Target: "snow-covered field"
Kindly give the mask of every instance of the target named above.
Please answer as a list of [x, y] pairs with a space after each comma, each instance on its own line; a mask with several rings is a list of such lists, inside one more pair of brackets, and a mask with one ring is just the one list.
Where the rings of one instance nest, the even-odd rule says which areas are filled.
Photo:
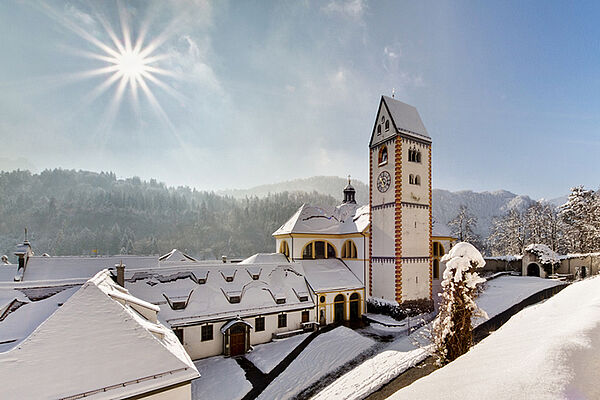
[[[505, 275], [486, 282], [487, 286], [485, 290], [476, 300], [477, 305], [487, 313], [490, 318], [504, 311], [534, 294], [545, 289], [565, 283], [559, 281], [534, 277]], [[485, 321], [482, 317], [472, 321], [475, 327]]]
[[265, 374], [268, 373], [276, 366], [311, 333], [305, 333], [303, 334], [284, 339], [276, 340], [272, 342], [255, 346], [253, 351], [247, 354], [246, 358], [250, 361]]
[[391, 399], [424, 399], [439, 398], [442, 390], [444, 399], [537, 399], [541, 400], [568, 399], [600, 399], [600, 356], [600, 276], [573, 284], [545, 302], [527, 308], [512, 317], [506, 324], [449, 365], [417, 381], [393, 395]]
[[342, 326], [318, 336], [308, 346], [289, 366], [284, 372], [280, 375], [264, 390], [258, 399], [290, 399], [317, 381], [323, 376], [340, 367], [374, 345], [374, 341], [361, 335], [350, 329]]
[[201, 376], [192, 381], [192, 400], [206, 399], [217, 400], [236, 400], [240, 399], [251, 390], [252, 386], [245, 378], [245, 374], [243, 370], [234, 359], [221, 356], [217, 356], [193, 362]]

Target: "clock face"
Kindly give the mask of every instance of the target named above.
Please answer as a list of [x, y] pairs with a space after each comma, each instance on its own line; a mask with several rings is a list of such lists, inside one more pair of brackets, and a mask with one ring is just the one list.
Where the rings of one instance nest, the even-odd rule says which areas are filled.
[[377, 187], [380, 192], [385, 192], [389, 189], [391, 182], [391, 178], [390, 174], [386, 171], [382, 171], [379, 175], [377, 179]]

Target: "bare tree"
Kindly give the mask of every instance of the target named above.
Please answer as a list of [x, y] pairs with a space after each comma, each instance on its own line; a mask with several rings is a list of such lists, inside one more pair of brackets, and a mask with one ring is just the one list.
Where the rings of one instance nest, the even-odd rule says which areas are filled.
[[468, 209], [467, 205], [460, 205], [458, 214], [453, 219], [448, 222], [448, 226], [450, 229], [452, 234], [462, 242], [464, 241], [474, 243], [478, 243], [480, 240], [478, 236], [475, 232], [475, 229], [477, 225], [477, 219]]

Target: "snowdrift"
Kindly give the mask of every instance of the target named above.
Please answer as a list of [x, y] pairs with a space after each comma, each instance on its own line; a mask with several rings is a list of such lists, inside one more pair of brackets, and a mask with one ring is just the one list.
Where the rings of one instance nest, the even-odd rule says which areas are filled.
[[600, 276], [572, 285], [544, 303], [523, 310], [508, 321], [504, 326], [474, 347], [470, 351], [442, 369], [436, 371], [394, 394], [391, 399], [438, 399], [442, 392], [445, 399], [593, 399], [600, 399], [600, 302]]

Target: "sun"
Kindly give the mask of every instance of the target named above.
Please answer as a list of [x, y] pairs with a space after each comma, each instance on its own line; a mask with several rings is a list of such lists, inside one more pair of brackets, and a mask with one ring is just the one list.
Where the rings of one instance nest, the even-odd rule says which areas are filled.
[[141, 79], [146, 71], [148, 60], [138, 52], [130, 50], [119, 54], [114, 61], [119, 73], [126, 79], [135, 80]]

